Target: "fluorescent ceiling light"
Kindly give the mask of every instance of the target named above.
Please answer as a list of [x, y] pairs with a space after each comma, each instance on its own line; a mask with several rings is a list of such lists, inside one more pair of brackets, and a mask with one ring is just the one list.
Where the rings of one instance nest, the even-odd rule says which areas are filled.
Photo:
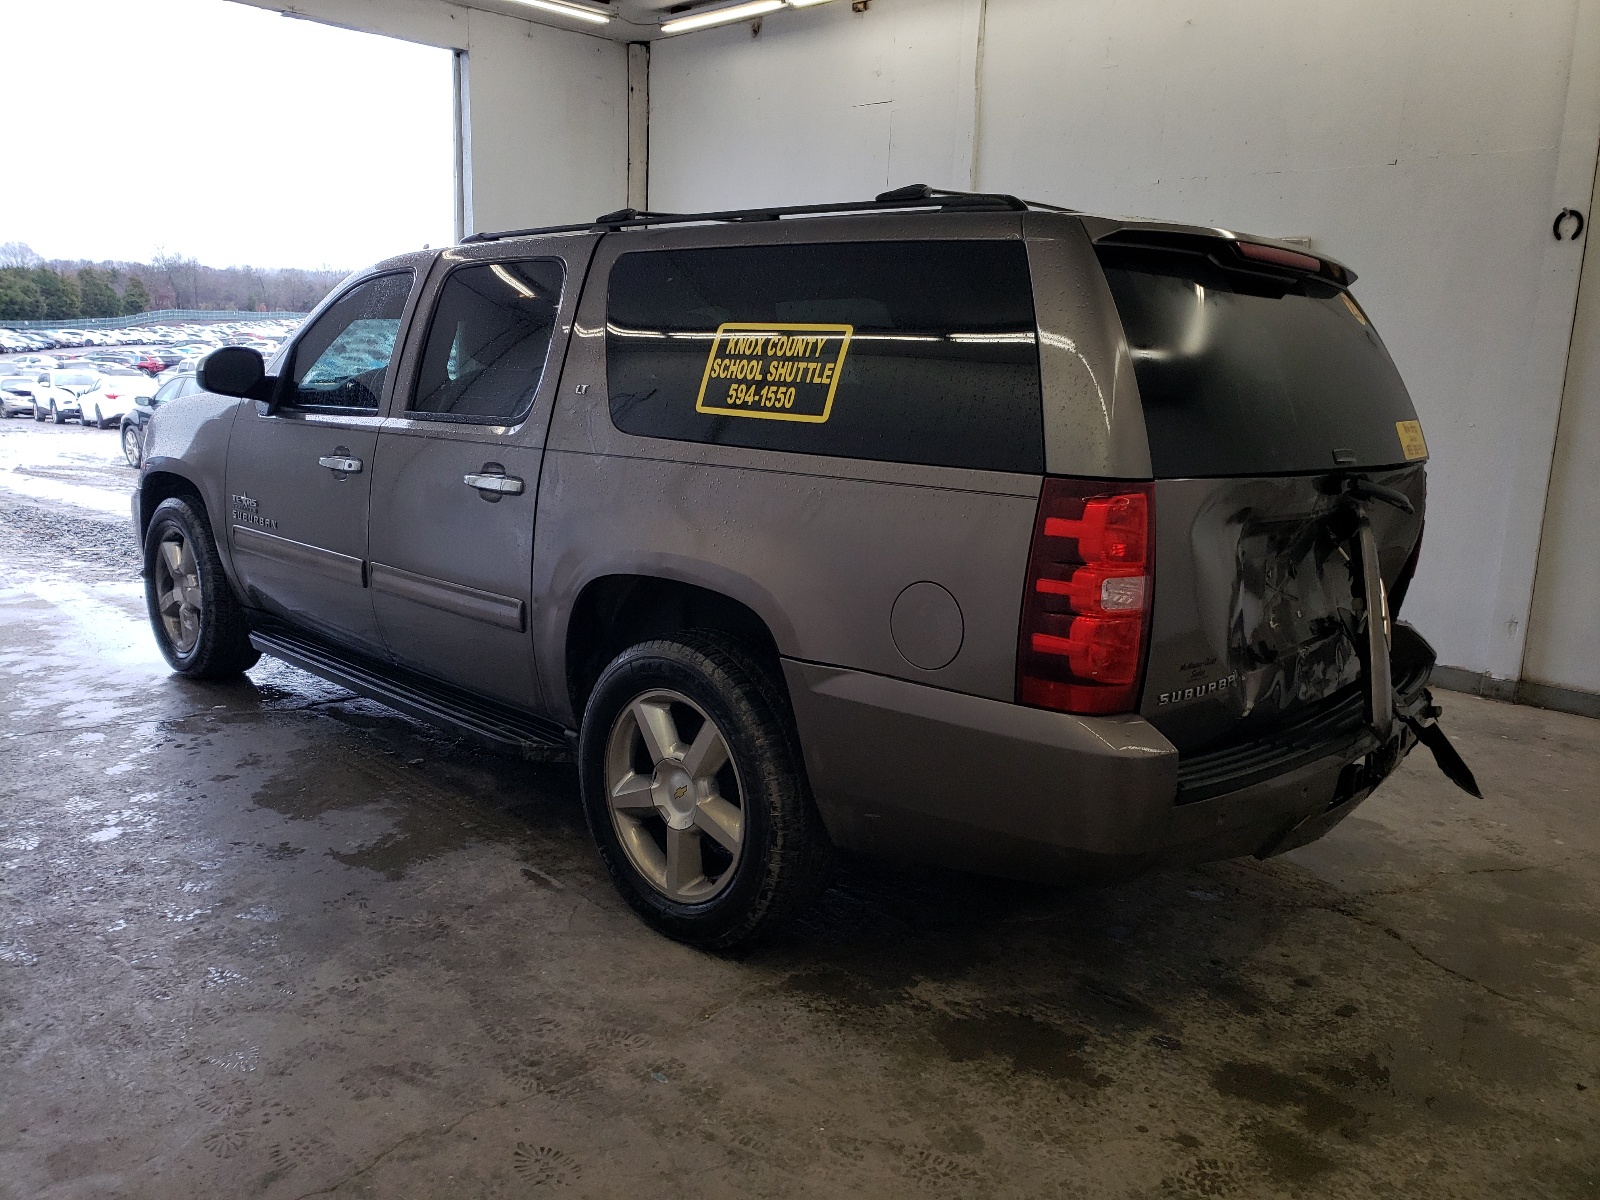
[[750, 2], [679, 18], [663, 23], [660, 28], [662, 33], [669, 35], [757, 17], [785, 7], [783, 0], [750, 0]]
[[491, 272], [526, 299], [538, 299], [537, 292], [515, 276], [501, 264], [491, 264]]
[[597, 24], [607, 24], [614, 18], [611, 13], [562, 2], [562, 0], [515, 0], [515, 2], [545, 11]]
[[829, 2], [829, 0], [788, 0], [789, 7], [800, 8], [812, 6], [817, 4]]

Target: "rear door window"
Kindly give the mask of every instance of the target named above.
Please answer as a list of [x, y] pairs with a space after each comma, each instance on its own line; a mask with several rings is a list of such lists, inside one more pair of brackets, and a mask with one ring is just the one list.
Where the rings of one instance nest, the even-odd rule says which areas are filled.
[[543, 374], [562, 293], [565, 272], [560, 261], [547, 259], [468, 266], [456, 269], [446, 280], [433, 316], [409, 410], [412, 416], [477, 423], [509, 423], [529, 410]]
[[1423, 455], [1415, 411], [1394, 364], [1365, 313], [1345, 291], [1318, 278], [1287, 273], [1277, 276], [1216, 261], [1230, 251], [1220, 241], [1214, 251], [1189, 251], [1102, 245], [1096, 247], [1127, 336], [1143, 406], [1154, 474], [1165, 478], [1319, 472], [1342, 468], [1398, 465]]
[[610, 411], [617, 426], [629, 434], [714, 444], [900, 462], [1036, 473], [1043, 471], [1043, 439], [1036, 329], [1025, 249], [1019, 240], [840, 243], [637, 252], [620, 255], [611, 271], [608, 294], [607, 359]]

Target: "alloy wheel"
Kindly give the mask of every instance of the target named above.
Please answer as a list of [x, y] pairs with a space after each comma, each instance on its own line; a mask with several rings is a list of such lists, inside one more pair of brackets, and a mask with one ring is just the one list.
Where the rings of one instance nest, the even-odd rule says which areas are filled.
[[124, 426], [122, 433], [122, 447], [125, 458], [130, 466], [136, 467], [140, 466], [141, 450], [137, 428], [131, 424]]
[[155, 579], [159, 610], [165, 631], [175, 651], [181, 655], [188, 654], [195, 646], [200, 636], [202, 600], [198, 571], [192, 547], [182, 535], [173, 530], [160, 544], [155, 559]]
[[744, 831], [743, 789], [723, 731], [698, 704], [679, 692], [655, 688], [636, 697], [617, 716], [607, 741], [605, 783], [613, 825], [619, 841], [632, 866], [659, 892], [678, 903], [704, 903], [731, 883], [742, 850]]

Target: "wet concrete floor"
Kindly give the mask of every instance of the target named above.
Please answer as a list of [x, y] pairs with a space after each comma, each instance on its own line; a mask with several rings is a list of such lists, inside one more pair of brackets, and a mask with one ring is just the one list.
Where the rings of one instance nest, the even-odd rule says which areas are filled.
[[[485, 754], [286, 667], [265, 662], [236, 686], [197, 687], [167, 673], [145, 629], [130, 540], [112, 511], [0, 480], [0, 1195], [8, 1197], [366, 1196], [775, 1197], [1571, 1197], [1600, 1195], [1600, 726], [1590, 720], [1444, 693], [1448, 725], [1485, 786], [1485, 801], [1456, 792], [1421, 755], [1326, 840], [1281, 859], [1163, 872], [1111, 889], [1059, 890], [850, 862], [814, 917], [742, 960], [703, 955], [650, 934], [617, 900], [588, 846], [569, 764], [525, 764]], [[114, 493], [132, 472], [63, 460], [74, 485]]]

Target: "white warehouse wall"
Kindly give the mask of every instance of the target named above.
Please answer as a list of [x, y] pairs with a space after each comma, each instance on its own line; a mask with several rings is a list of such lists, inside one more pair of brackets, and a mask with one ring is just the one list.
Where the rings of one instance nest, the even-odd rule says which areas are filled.
[[1125, 0], [1095, 4], [1041, 0], [877, 0], [861, 15], [842, 4], [768, 17], [756, 39], [745, 24], [655, 43], [651, 79], [651, 207], [671, 210], [856, 198], [910, 182], [1003, 191], [1086, 210], [1169, 218], [1272, 235], [1305, 235], [1361, 275], [1355, 289], [1385, 338], [1416, 401], [1432, 453], [1430, 510], [1422, 566], [1405, 612], [1435, 643], [1443, 663], [1504, 678], [1519, 674], [1565, 351], [1582, 245], [1554, 246], [1549, 222], [1567, 202], [1587, 210], [1589, 195], [1554, 200], [1573, 177], [1592, 179], [1597, 115], [1571, 70], [1576, 45], [1591, 70], [1591, 0], [1475, 6], [1432, 0], [1399, 6], [1376, 0], [1305, 6], [1254, 0]]
[[868, 14], [855, 14], [844, 4], [765, 18], [759, 38], [744, 24], [658, 41], [652, 45], [650, 111], [650, 206], [656, 209], [698, 211], [768, 204], [797, 204], [859, 198], [911, 181], [966, 190], [971, 182], [974, 87], [981, 6], [974, 0], [879, 0]]
[[627, 141], [626, 45], [618, 42], [436, 0], [236, 0], [251, 5], [343, 27], [466, 52], [465, 138], [469, 170], [463, 182], [470, 203], [466, 232], [586, 221], [626, 205]]
[[469, 85], [471, 210], [470, 229], [493, 230], [588, 221], [627, 203], [627, 53], [625, 44], [471, 9], [467, 76]]

